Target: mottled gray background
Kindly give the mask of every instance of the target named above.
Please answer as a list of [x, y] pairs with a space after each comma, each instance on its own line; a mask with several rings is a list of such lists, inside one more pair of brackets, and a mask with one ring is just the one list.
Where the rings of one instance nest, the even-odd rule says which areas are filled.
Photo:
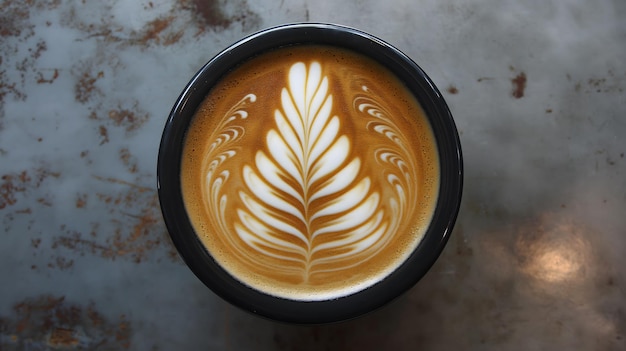
[[[9, 1], [0, 1], [0, 350], [88, 349], [93, 350], [417, 350], [626, 350], [626, 141], [626, 2], [621, 0], [580, 1], [445, 0], [255, 1], [157, 1]], [[442, 90], [460, 129], [466, 165], [465, 190], [459, 220], [447, 248], [427, 276], [400, 300], [362, 319], [329, 326], [307, 327], [287, 326], [263, 320], [231, 307], [207, 290], [180, 260], [167, 235], [158, 207], [155, 173], [158, 144], [167, 113], [189, 78], [211, 57], [242, 36], [273, 25], [296, 21], [324, 21], [354, 26], [387, 40], [416, 60]]]

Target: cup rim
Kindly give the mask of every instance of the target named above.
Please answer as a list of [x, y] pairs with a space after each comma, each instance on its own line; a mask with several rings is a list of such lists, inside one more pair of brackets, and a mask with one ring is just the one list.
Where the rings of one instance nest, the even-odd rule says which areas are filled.
[[[448, 240], [457, 217], [461, 201], [463, 182], [463, 165], [460, 141], [456, 126], [448, 107], [437, 87], [421, 68], [410, 58], [398, 49], [377, 37], [352, 27], [335, 24], [302, 22], [285, 24], [265, 29], [242, 38], [213, 57], [192, 77], [176, 101], [165, 124], [160, 144], [157, 163], [157, 188], [163, 218], [171, 239], [186, 264], [199, 279], [216, 294], [233, 305], [257, 315], [277, 321], [298, 324], [321, 324], [352, 319], [377, 309], [393, 300], [407, 291], [423, 277], [440, 255]], [[353, 294], [330, 300], [314, 301], [290, 300], [266, 294], [245, 285], [225, 271], [210, 255], [196, 234], [185, 211], [180, 186], [180, 163], [185, 133], [198, 105], [202, 102], [212, 86], [225, 74], [241, 62], [261, 53], [281, 46], [309, 44], [336, 45], [364, 54], [382, 63], [401, 79], [413, 93], [424, 110], [435, 135], [439, 154], [440, 174], [439, 196], [431, 222], [420, 243], [407, 259], [387, 277], [372, 286]]]

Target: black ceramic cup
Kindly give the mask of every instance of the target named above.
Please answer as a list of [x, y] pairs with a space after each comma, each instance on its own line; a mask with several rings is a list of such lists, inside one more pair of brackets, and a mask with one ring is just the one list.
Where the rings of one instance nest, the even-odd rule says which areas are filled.
[[[256, 315], [283, 322], [301, 324], [318, 324], [348, 320], [370, 312], [384, 305], [407, 291], [423, 277], [441, 253], [451, 233], [459, 208], [462, 191], [462, 156], [458, 134], [451, 114], [441, 94], [423, 70], [407, 56], [389, 44], [371, 35], [352, 28], [331, 24], [302, 23], [283, 25], [258, 32], [235, 43], [208, 61], [189, 82], [176, 102], [170, 114], [163, 132], [158, 158], [157, 174], [159, 198], [164, 220], [172, 240], [185, 262], [198, 278], [214, 292], [230, 303]], [[438, 197], [432, 220], [422, 240], [406, 261], [381, 281], [365, 289], [344, 297], [319, 301], [290, 300], [269, 295], [249, 287], [233, 277], [216, 262], [196, 235], [186, 212], [181, 190], [181, 158], [186, 131], [198, 107], [214, 85], [225, 74], [241, 63], [263, 52], [282, 47], [309, 44], [319, 44], [339, 47], [357, 52], [377, 61], [394, 73], [417, 98], [429, 120], [436, 140], [439, 155], [440, 177]]]

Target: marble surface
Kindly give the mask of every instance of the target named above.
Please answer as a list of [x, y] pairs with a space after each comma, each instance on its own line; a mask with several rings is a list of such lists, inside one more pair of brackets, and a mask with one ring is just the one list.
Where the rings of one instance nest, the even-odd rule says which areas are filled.
[[[109, 1], [0, 1], [0, 350], [84, 350], [377, 350], [384, 349], [407, 350], [626, 350], [626, 79], [626, 2], [619, 0], [512, 1], [390, 0], [203, 1], [197, 0]], [[383, 309], [353, 321], [327, 326], [305, 327], [276, 324], [231, 307], [207, 290], [180, 260], [167, 235], [158, 206], [155, 173], [158, 145], [167, 114], [185, 84], [204, 62], [241, 36], [277, 24], [298, 21], [323, 21], [355, 26], [385, 39], [415, 59], [441, 89], [458, 124], [464, 151], [466, 172], [464, 198], [456, 228], [446, 250], [425, 278], [406, 295]]]

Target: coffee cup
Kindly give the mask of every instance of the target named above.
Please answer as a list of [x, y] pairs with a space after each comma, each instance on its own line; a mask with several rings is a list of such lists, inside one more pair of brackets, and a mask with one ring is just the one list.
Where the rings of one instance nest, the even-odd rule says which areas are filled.
[[184, 261], [200, 280], [223, 299], [247, 311], [273, 320], [302, 324], [319, 324], [351, 319], [377, 309], [407, 291], [420, 280], [440, 255], [451, 233], [458, 212], [462, 190], [462, 152], [455, 124], [443, 97], [423, 70], [412, 60], [390, 44], [357, 29], [332, 24], [296, 23], [266, 29], [236, 42], [208, 61], [189, 82], [176, 102], [167, 120], [160, 146], [157, 171], [159, 197], [164, 220], [172, 240]]

